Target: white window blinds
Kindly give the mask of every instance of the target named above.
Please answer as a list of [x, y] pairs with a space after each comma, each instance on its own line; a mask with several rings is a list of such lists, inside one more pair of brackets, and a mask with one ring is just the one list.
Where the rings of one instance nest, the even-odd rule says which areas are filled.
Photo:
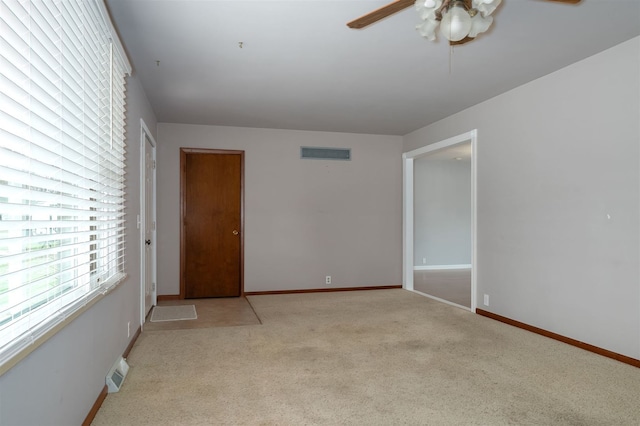
[[125, 73], [130, 71], [113, 32], [102, 0], [0, 0], [0, 88], [0, 365], [36, 341], [94, 298], [124, 278], [125, 112]]

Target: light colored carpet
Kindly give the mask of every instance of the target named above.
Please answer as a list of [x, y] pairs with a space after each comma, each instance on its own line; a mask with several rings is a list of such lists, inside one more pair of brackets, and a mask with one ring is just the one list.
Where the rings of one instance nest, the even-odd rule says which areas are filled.
[[156, 331], [141, 334], [128, 359], [131, 369], [120, 392], [108, 395], [93, 425], [393, 425], [404, 424], [449, 425], [640, 425], [640, 369], [635, 368], [471, 313], [403, 290], [379, 290], [375, 291], [258, 296], [248, 298], [264, 325], [183, 330]]
[[193, 320], [197, 319], [197, 313], [194, 305], [175, 305], [173, 306], [155, 306], [151, 315], [150, 321], [153, 322], [177, 321], [186, 320]]

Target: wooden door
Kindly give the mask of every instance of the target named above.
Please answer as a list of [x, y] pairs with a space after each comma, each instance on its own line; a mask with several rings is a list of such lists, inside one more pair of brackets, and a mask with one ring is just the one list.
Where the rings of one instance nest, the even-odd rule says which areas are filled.
[[186, 298], [230, 297], [242, 295], [242, 189], [244, 152], [194, 149], [181, 149], [182, 185], [181, 281], [181, 295]]

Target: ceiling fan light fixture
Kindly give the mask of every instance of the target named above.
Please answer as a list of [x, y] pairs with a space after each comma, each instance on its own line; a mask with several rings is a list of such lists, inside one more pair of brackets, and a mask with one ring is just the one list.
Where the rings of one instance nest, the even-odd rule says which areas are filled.
[[463, 1], [455, 1], [442, 16], [442, 19], [440, 23], [440, 32], [448, 41], [459, 41], [468, 36], [472, 26], [472, 19], [469, 13], [465, 7]]
[[438, 27], [438, 21], [434, 20], [425, 20], [424, 22], [416, 26], [418, 32], [421, 36], [435, 42], [436, 36], [436, 31]]
[[[423, 23], [415, 27], [421, 35], [431, 40], [435, 40], [435, 30], [439, 25], [442, 35], [449, 40], [451, 46], [464, 44], [474, 39], [479, 34], [487, 31], [492, 24], [494, 18], [490, 16], [498, 7], [503, 0], [396, 0], [363, 16], [347, 23], [347, 27], [359, 29], [379, 21], [414, 4]], [[558, 3], [571, 4], [578, 4], [583, 0], [546, 0]]]
[[469, 37], [474, 38], [479, 34], [487, 31], [491, 25], [493, 21], [493, 16], [488, 16], [484, 17], [481, 13], [477, 13], [472, 19], [472, 23], [471, 28], [468, 35]]
[[500, 4], [502, 0], [473, 0], [472, 2], [473, 8], [477, 10], [481, 14], [486, 17], [492, 14]]
[[416, 9], [419, 15], [421, 20], [431, 20], [435, 21], [437, 20], [436, 16], [436, 12], [441, 8], [442, 4], [442, 0], [431, 0], [432, 2], [428, 4], [428, 0], [425, 2], [418, 0], [415, 4]]
[[422, 22], [416, 26], [416, 29], [420, 35], [432, 41], [436, 41], [436, 31], [439, 25], [439, 21], [436, 12], [441, 8], [443, 1], [441, 0], [429, 0], [423, 1], [419, 0], [414, 3]]

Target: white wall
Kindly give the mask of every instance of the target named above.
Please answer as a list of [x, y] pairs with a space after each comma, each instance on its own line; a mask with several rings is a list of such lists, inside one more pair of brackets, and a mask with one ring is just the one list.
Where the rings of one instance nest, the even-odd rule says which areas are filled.
[[[635, 358], [640, 360], [640, 172], [640, 38], [635, 38], [610, 49], [407, 135], [404, 140], [404, 150], [409, 151], [478, 128], [478, 306], [507, 317]], [[490, 307], [481, 306], [483, 294], [490, 294]]]
[[414, 160], [414, 266], [457, 265], [471, 265], [471, 159], [457, 160], [450, 156], [443, 158], [439, 156], [428, 155]]
[[137, 78], [129, 78], [127, 85], [127, 150], [126, 249], [126, 264], [127, 280], [112, 292], [0, 377], [0, 425], [79, 425], [86, 417], [104, 386], [106, 374], [117, 358], [124, 352], [130, 341], [127, 337], [127, 322], [131, 323], [132, 334], [140, 326], [140, 279], [139, 236], [136, 226], [136, 216], [139, 211], [140, 120], [142, 116], [155, 138], [156, 120]]
[[[158, 128], [158, 290], [160, 295], [179, 294], [180, 203], [179, 147], [245, 150], [245, 292], [260, 291], [366, 286], [401, 285], [401, 163], [402, 137], [301, 131], [172, 124], [161, 123]], [[352, 161], [300, 160], [300, 145], [352, 148]], [[325, 285], [325, 275], [332, 275], [332, 285]]]

